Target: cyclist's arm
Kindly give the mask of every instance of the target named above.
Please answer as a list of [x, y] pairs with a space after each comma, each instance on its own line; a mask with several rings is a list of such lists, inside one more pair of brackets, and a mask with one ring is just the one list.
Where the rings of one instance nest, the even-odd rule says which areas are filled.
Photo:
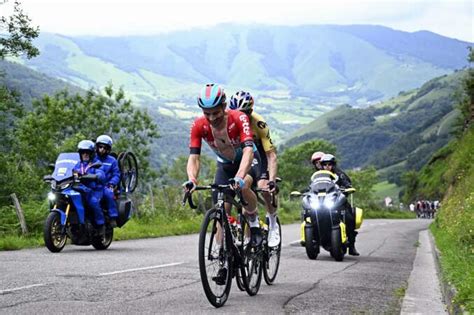
[[200, 157], [202, 141], [201, 126], [200, 120], [196, 119], [191, 126], [190, 135], [190, 145], [189, 143], [190, 153], [188, 159], [187, 167], [187, 171], [188, 179], [196, 183], [197, 183], [197, 178], [199, 174], [200, 168]]
[[199, 173], [200, 169], [200, 155], [198, 154], [190, 154], [188, 160], [187, 166], [187, 170], [188, 180], [194, 181], [196, 184]]
[[254, 121], [256, 124], [257, 136], [261, 142], [267, 158], [268, 164], [269, 177], [269, 181], [275, 181], [277, 172], [277, 162], [276, 149], [271, 138], [270, 131], [268, 125], [263, 118], [255, 113], [253, 117]]
[[269, 179], [269, 181], [274, 181], [275, 183], [277, 171], [277, 157], [275, 149], [270, 151], [266, 152], [265, 151], [268, 163]]
[[242, 178], [243, 180], [250, 170], [252, 162], [254, 157], [253, 148], [252, 146], [247, 146], [243, 148], [243, 154], [241, 162], [239, 168], [238, 172], [236, 173], [236, 177]]
[[242, 148], [243, 153], [241, 162], [236, 176], [244, 179], [250, 170], [253, 161], [254, 155], [253, 151], [254, 149], [253, 135], [251, 129], [250, 122], [246, 114], [242, 113], [239, 116], [237, 127], [238, 126], [240, 130], [240, 141]]

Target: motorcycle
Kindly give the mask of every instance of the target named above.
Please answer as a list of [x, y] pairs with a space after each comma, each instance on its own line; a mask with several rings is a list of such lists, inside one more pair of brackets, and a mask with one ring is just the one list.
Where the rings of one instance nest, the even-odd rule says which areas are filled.
[[[346, 195], [352, 194], [356, 190], [352, 188], [341, 191], [335, 183], [336, 175], [328, 171], [323, 170], [314, 173], [311, 179], [311, 183], [309, 189], [303, 192], [291, 192], [292, 196], [302, 196], [303, 217], [303, 221], [302, 225], [304, 237], [303, 242], [309, 259], [316, 259], [322, 247], [329, 252], [336, 261], [342, 261], [347, 251], [348, 245], [348, 240], [346, 230], [346, 215], [345, 210], [347, 199]], [[356, 207], [356, 229], [359, 228], [362, 222], [362, 209]]]
[[[98, 250], [106, 250], [113, 241], [113, 229], [110, 224], [110, 219], [104, 203], [101, 203], [105, 218], [105, 234], [101, 236], [94, 223], [93, 211], [85, 206], [83, 193], [85, 182], [96, 180], [96, 174], [88, 174], [80, 176], [73, 174], [74, 167], [80, 159], [79, 153], [61, 153], [56, 160], [53, 174], [43, 177], [44, 181], [51, 183], [51, 191], [47, 194], [50, 202], [50, 212], [45, 222], [43, 234], [46, 247], [52, 252], [59, 252], [65, 247], [68, 237], [73, 245], [91, 245]], [[133, 157], [132, 163], [126, 158], [119, 162], [119, 167], [121, 171], [121, 191], [132, 192], [136, 187], [137, 178], [132, 169], [137, 168], [135, 157], [130, 153], [126, 153]], [[117, 227], [122, 227], [131, 217], [133, 205], [127, 193], [122, 193], [116, 193], [116, 198], [118, 212]], [[92, 167], [101, 167], [101, 162], [92, 164]], [[125, 159], [127, 165], [123, 167]]]

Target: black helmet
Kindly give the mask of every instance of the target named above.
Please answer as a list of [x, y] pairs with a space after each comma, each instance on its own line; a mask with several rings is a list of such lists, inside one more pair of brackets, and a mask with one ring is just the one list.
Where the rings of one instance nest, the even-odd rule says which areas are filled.
[[330, 163], [328, 164], [336, 165], [336, 159], [334, 155], [330, 154], [325, 154], [321, 157], [320, 162], [321, 164]]

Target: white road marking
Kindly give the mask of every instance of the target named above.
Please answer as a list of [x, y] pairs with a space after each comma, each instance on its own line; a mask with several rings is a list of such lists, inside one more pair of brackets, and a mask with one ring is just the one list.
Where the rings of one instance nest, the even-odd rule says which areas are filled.
[[104, 273], [100, 273], [99, 276], [105, 276], [118, 274], [130, 272], [140, 271], [154, 269], [169, 267], [183, 264], [185, 262], [178, 262], [174, 263], [160, 265], [152, 266], [137, 268], [123, 270], [110, 272]]
[[0, 290], [0, 295], [11, 293], [17, 291], [31, 288], [36, 287], [44, 286], [48, 284], [31, 284], [33, 285], [29, 285], [15, 288], [10, 289]]

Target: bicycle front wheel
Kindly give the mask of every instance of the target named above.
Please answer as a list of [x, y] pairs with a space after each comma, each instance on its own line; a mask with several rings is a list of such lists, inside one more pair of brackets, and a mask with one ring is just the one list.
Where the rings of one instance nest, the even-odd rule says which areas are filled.
[[[280, 238], [280, 242], [277, 246], [273, 247], [269, 247], [267, 242], [265, 246], [265, 250], [264, 261], [263, 271], [265, 282], [269, 285], [273, 284], [278, 272], [280, 260], [281, 248], [281, 227], [279, 219], [277, 217], [276, 221], [278, 225], [279, 232]], [[267, 221], [267, 225], [270, 223]], [[267, 220], [268, 221], [268, 217]]]
[[202, 224], [199, 239], [199, 264], [201, 280], [205, 294], [210, 303], [217, 308], [223, 306], [227, 300], [231, 287], [231, 270], [232, 272], [230, 249], [225, 245], [226, 234], [225, 229], [222, 224], [222, 217], [217, 209], [212, 209], [207, 211]]

